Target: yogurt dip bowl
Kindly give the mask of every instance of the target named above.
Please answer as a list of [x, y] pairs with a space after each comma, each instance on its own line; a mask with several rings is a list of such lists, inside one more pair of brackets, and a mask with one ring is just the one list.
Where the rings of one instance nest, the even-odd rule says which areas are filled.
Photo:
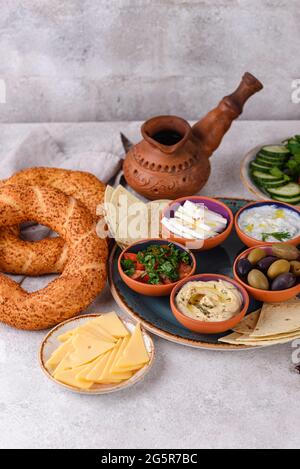
[[[251, 247], [262, 245], [270, 245], [280, 241], [297, 246], [300, 242], [300, 212], [299, 208], [283, 202], [265, 200], [257, 202], [251, 202], [240, 209], [235, 216], [234, 223], [235, 229], [240, 239], [246, 246]], [[269, 236], [264, 240], [258, 238], [261, 232], [276, 232], [278, 233], [289, 232], [289, 229], [292, 233], [292, 237], [280, 240]], [[259, 224], [266, 225], [265, 227], [260, 227]], [[271, 218], [268, 223], [268, 216]]]
[[[234, 278], [235, 278], [237, 282], [245, 288], [252, 297], [259, 301], [269, 303], [273, 303], [286, 301], [296, 296], [300, 293], [300, 283], [297, 284], [290, 288], [282, 290], [266, 290], [255, 288], [246, 283], [241, 277], [238, 273], [237, 266], [240, 260], [247, 258], [250, 252], [257, 247], [258, 247], [266, 251], [267, 256], [271, 256], [272, 254], [271, 246], [264, 244], [260, 244], [260, 245], [248, 248], [235, 258], [233, 269]], [[300, 260], [300, 257], [297, 259]]]
[[[178, 321], [186, 328], [195, 332], [206, 334], [215, 334], [224, 332], [231, 329], [241, 321], [247, 312], [249, 305], [249, 296], [245, 288], [236, 281], [229, 277], [218, 274], [198, 274], [181, 280], [172, 290], [170, 298], [170, 304], [172, 312]], [[183, 313], [177, 303], [176, 298], [179, 292], [187, 282], [193, 282], [197, 281], [206, 282], [212, 281], [216, 282], [220, 280], [230, 283], [239, 293], [241, 297], [241, 305], [238, 312], [230, 318], [222, 321], [204, 321], [192, 318]]]
[[163, 217], [169, 218], [173, 218], [175, 211], [187, 201], [189, 201], [195, 204], [203, 204], [210, 210], [222, 216], [227, 220], [227, 224], [224, 230], [212, 237], [202, 240], [190, 239], [186, 237], [179, 236], [169, 231], [162, 225], [162, 236], [173, 242], [177, 242], [195, 251], [206, 250], [212, 249], [225, 241], [231, 233], [233, 227], [234, 219], [232, 212], [225, 204], [215, 199], [203, 196], [189, 196], [176, 199], [170, 202], [164, 210], [163, 213]]

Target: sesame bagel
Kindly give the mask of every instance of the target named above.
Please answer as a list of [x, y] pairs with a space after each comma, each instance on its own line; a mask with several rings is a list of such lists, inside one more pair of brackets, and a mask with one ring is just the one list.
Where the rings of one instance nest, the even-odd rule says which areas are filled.
[[[12, 226], [0, 230], [0, 270], [4, 272], [33, 276], [51, 273], [61, 273], [67, 259], [67, 247], [63, 239], [58, 237], [54, 238], [48, 238], [34, 242], [25, 241], [20, 238], [20, 230], [18, 226]], [[84, 204], [96, 218], [96, 206], [103, 202], [105, 185], [93, 175], [87, 172], [75, 171], [53, 168], [38, 167], [26, 169], [15, 174], [4, 182], [4, 185], [12, 185], [16, 184], [33, 185], [51, 187], [62, 191], [67, 195], [75, 198]]]
[[20, 224], [29, 220], [35, 220], [57, 232], [66, 243], [68, 247], [68, 258], [60, 276], [51, 282], [44, 288], [38, 291], [31, 293], [26, 292], [20, 285], [0, 273], [0, 321], [4, 323], [19, 329], [36, 330], [50, 327], [76, 315], [88, 306], [104, 286], [106, 279], [107, 244], [105, 240], [98, 238], [96, 232], [95, 219], [86, 207], [72, 197], [67, 196], [59, 190], [47, 187], [17, 185], [13, 186], [6, 185], [0, 188], [0, 227]]

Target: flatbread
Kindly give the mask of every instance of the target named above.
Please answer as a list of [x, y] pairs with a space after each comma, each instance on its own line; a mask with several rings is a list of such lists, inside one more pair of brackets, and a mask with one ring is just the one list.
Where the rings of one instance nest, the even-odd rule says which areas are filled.
[[[142, 204], [141, 200], [136, 197], [122, 186], [118, 185], [113, 191], [111, 195], [110, 202], [110, 209], [108, 215], [110, 222], [112, 226], [115, 239], [122, 244], [127, 244], [126, 242], [128, 239], [126, 225], [128, 215], [128, 211], [130, 207], [134, 204]], [[129, 238], [130, 240], [129, 244], [134, 243], [134, 239]]]
[[221, 342], [226, 343], [233, 345], [255, 346], [268, 346], [287, 343], [294, 339], [298, 337], [300, 337], [300, 333], [299, 332], [298, 336], [279, 339], [265, 340], [256, 340], [252, 341], [248, 340], [243, 340], [247, 337], [249, 337], [249, 335], [245, 334], [240, 334], [235, 332], [218, 340]]
[[271, 336], [276, 336], [285, 333], [291, 333], [300, 330], [300, 302], [297, 298], [296, 300], [282, 303], [265, 303], [262, 308], [257, 324], [254, 330], [251, 334], [251, 337], [255, 338], [259, 338]]
[[238, 323], [232, 330], [240, 334], [245, 334], [253, 332], [254, 329], [258, 321], [261, 310], [261, 309], [258, 310], [253, 312], [245, 316], [240, 323]]
[[114, 229], [114, 220], [112, 219], [112, 215], [110, 209], [110, 203], [111, 199], [114, 189], [112, 186], [107, 185], [106, 188], [104, 196], [104, 217], [110, 233], [113, 238], [115, 236]]

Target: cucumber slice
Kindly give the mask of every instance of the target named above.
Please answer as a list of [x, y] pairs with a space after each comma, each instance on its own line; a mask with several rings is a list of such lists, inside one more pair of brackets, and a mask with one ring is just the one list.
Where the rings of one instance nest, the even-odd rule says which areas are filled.
[[299, 205], [300, 203], [300, 196], [292, 197], [294, 198], [289, 198], [278, 196], [273, 196], [273, 195], [271, 196], [273, 200], [277, 200], [278, 201], [287, 203], [293, 205]]
[[257, 158], [253, 161], [256, 163], [265, 166], [269, 167], [271, 169], [273, 167], [277, 167], [281, 168], [282, 167], [284, 163], [280, 161], [276, 162], [270, 162], [261, 157], [255, 157]]
[[280, 157], [289, 155], [289, 150], [283, 145], [269, 145], [261, 148], [260, 153], [261, 153], [267, 156], [271, 156], [276, 157], [280, 156], [282, 156]]
[[268, 191], [271, 195], [283, 197], [287, 199], [294, 198], [299, 196], [300, 198], [300, 185], [294, 182], [291, 182], [279, 188], [269, 188]]
[[256, 162], [257, 161], [254, 161], [250, 163], [250, 166], [252, 170], [257, 170], [265, 173], [269, 173], [271, 167], [267, 166], [261, 164]]
[[287, 183], [284, 179], [280, 179], [280, 180], [273, 182], [275, 181], [258, 181], [261, 186], [267, 190], [269, 189], [267, 188], [272, 188], [281, 187], [287, 184]]
[[257, 152], [256, 158], [261, 158], [265, 161], [271, 163], [275, 165], [282, 163], [285, 163], [288, 159], [290, 157], [271, 157], [267, 156], [264, 154], [260, 152], [258, 154]]
[[255, 179], [263, 181], [270, 181], [277, 182], [281, 180], [281, 178], [279, 177], [274, 176], [270, 174], [266, 173], [256, 170], [254, 171], [253, 171], [252, 175]]
[[254, 161], [260, 161], [264, 164], [266, 164], [274, 166], [282, 165], [287, 161], [286, 159], [278, 158], [270, 158], [260, 153], [258, 153]]

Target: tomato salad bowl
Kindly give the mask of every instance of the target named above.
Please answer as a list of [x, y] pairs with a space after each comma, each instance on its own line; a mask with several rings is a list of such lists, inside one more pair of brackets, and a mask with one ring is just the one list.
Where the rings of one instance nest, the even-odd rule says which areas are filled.
[[[178, 243], [172, 242], [159, 238], [149, 238], [132, 244], [122, 251], [118, 259], [118, 270], [122, 279], [129, 288], [140, 294], [148, 296], [165, 296], [169, 295], [176, 284], [183, 279], [193, 275], [196, 269], [196, 260], [193, 254], [185, 247]], [[155, 258], [153, 251], [156, 255], [157, 250], [157, 257]], [[163, 253], [162, 246], [166, 253]], [[168, 271], [170, 276], [168, 277]]]

